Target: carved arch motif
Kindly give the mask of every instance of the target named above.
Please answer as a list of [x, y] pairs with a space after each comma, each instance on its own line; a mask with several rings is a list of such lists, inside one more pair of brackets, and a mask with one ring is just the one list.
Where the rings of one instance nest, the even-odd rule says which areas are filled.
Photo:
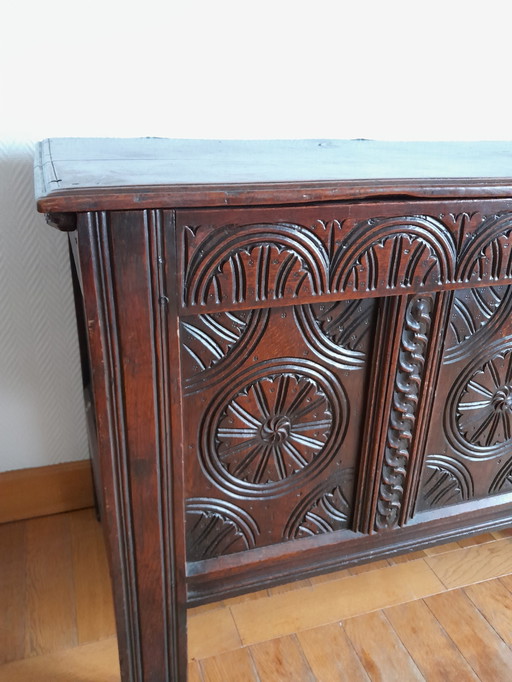
[[214, 231], [203, 241], [192, 257], [187, 268], [185, 284], [185, 299], [187, 305], [204, 305], [208, 302], [220, 303], [229, 296], [229, 303], [240, 303], [250, 297], [257, 301], [282, 298], [286, 295], [297, 296], [304, 289], [315, 296], [327, 290], [326, 276], [328, 269], [327, 255], [320, 239], [311, 231], [299, 226], [283, 223], [277, 225], [257, 224]]
[[467, 241], [461, 251], [457, 268], [457, 280], [462, 282], [489, 281], [512, 277], [512, 213], [491, 216], [483, 220], [481, 224], [473, 234], [469, 234]]
[[331, 292], [364, 290], [371, 291], [381, 287], [389, 289], [400, 287], [408, 287], [417, 281], [421, 286], [429, 284], [438, 285], [451, 280], [454, 273], [456, 254], [452, 236], [446, 227], [439, 221], [427, 216], [406, 216], [394, 218], [371, 219], [357, 225], [335, 254], [331, 264], [330, 272]]
[[[374, 218], [356, 223], [354, 227], [347, 227], [344, 221], [333, 220], [326, 223], [319, 221], [310, 227], [290, 223], [231, 225], [211, 230], [203, 240], [193, 244], [184, 237], [185, 264], [184, 306], [235, 305], [249, 301], [256, 303], [300, 296], [312, 297], [342, 292], [367, 292], [417, 286], [436, 286], [453, 280], [455, 267], [455, 246], [450, 232], [442, 222], [430, 216], [402, 216], [390, 218]], [[195, 243], [199, 228], [185, 228], [191, 231]]]

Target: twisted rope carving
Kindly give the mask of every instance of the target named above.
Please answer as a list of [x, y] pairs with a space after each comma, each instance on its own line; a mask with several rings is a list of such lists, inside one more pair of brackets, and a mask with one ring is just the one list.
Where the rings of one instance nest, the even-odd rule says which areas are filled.
[[413, 433], [428, 340], [433, 302], [433, 297], [421, 296], [412, 299], [406, 311], [404, 327], [402, 333], [388, 433], [383, 463], [375, 523], [376, 529], [391, 528], [397, 524], [400, 511]]

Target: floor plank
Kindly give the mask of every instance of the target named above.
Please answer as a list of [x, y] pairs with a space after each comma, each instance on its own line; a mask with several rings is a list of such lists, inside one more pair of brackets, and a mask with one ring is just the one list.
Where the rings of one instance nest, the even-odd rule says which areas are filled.
[[287, 636], [251, 646], [250, 651], [254, 661], [259, 678], [263, 682], [316, 682], [315, 678], [297, 641], [294, 636]]
[[345, 632], [338, 622], [324, 626], [299, 632], [297, 637], [317, 682], [368, 682], [369, 679]]
[[475, 545], [450, 552], [433, 556], [428, 556], [425, 560], [439, 578], [448, 589], [456, 588], [493, 578], [501, 575], [505, 575], [512, 572], [512, 539], [503, 539], [498, 541]]
[[269, 596], [280, 594], [293, 591], [297, 589], [306, 588], [311, 588], [312, 584], [309, 579], [305, 579], [277, 586], [273, 588], [269, 588], [267, 592]]
[[26, 609], [25, 652], [26, 657], [48, 653], [76, 646], [78, 642], [76, 627], [71, 541], [69, 526], [69, 514], [60, 514], [53, 517], [43, 517], [26, 521], [27, 574], [26, 583], [27, 596]]
[[494, 541], [495, 539], [492, 533], [486, 533], [484, 534], [468, 536], [458, 541], [459, 547], [468, 547], [486, 543]]
[[508, 574], [510, 575], [501, 576], [499, 579], [502, 584], [512, 593], [512, 574]]
[[391, 565], [396, 564], [403, 563], [428, 556], [422, 549], [418, 551], [412, 552], [404, 554], [395, 555], [389, 558], [389, 564]]
[[312, 585], [319, 584], [325, 582], [329, 582], [335, 580], [339, 580], [348, 577], [353, 574], [354, 568], [350, 569], [344, 569], [337, 571], [327, 573], [316, 576], [309, 578]]
[[395, 682], [404, 681], [411, 682], [424, 680], [418, 668], [382, 612], [376, 612], [347, 620], [344, 624], [344, 628], [372, 682]]
[[429, 680], [437, 680], [445, 682], [468, 682], [478, 680], [467, 662], [444, 631], [423, 600], [412, 602], [387, 609], [383, 612], [389, 620], [395, 631], [425, 678]]
[[25, 543], [25, 524], [19, 522], [0, 525], [0, 664], [9, 661], [23, 658], [25, 653], [25, 600], [26, 594], [25, 571], [26, 562]]
[[249, 602], [233, 605], [231, 609], [243, 643], [247, 645], [330, 623], [390, 605], [402, 603], [443, 591], [443, 585], [427, 565], [424, 560], [420, 559], [409, 563], [386, 567], [373, 571], [335, 581], [321, 583], [314, 586]]
[[[379, 561], [354, 568], [189, 610], [189, 682], [280, 682], [287, 679], [296, 682], [353, 682], [383, 679], [387, 682], [426, 678], [429, 682], [474, 679], [473, 671], [484, 682], [510, 681], [512, 632], [512, 538], [508, 530], [480, 536], [467, 547], [452, 543], [400, 558]], [[120, 682], [110, 589], [101, 530], [91, 510], [87, 510], [0, 526], [0, 682]], [[385, 656], [385, 645], [406, 661], [397, 673]], [[408, 657], [415, 660], [412, 674]]]
[[187, 619], [188, 635], [188, 655], [190, 659], [202, 659], [241, 647], [241, 641], [230, 608], [221, 608], [191, 616]]
[[247, 648], [242, 648], [236, 650], [202, 660], [200, 663], [204, 682], [259, 682], [259, 678], [257, 674], [253, 660]]
[[92, 509], [74, 512], [70, 516], [70, 524], [72, 544], [78, 643], [81, 644], [112, 636], [116, 633], [112, 594], [108, 565], [101, 528]]
[[204, 682], [199, 665], [196, 661], [191, 661], [188, 663], [187, 676], [187, 682]]
[[507, 644], [512, 645], [512, 596], [509, 590], [497, 579], [469, 586], [464, 589], [465, 593], [493, 628]]
[[229, 607], [233, 605], [261, 599], [268, 596], [268, 590], [261, 590], [256, 592], [252, 592], [229, 598], [223, 600], [218, 604], [221, 606]]
[[427, 556], [434, 556], [438, 554], [441, 554], [460, 549], [460, 546], [458, 542], [451, 542], [445, 544], [437, 545], [427, 548], [424, 551]]
[[350, 568], [351, 575], [360, 575], [360, 574], [380, 569], [390, 565], [390, 562], [386, 559], [376, 561], [362, 564]]
[[424, 601], [481, 680], [485, 682], [510, 682], [512, 667], [512, 651], [501, 639], [476, 608], [462, 590], [455, 590], [431, 597]]
[[9, 663], [0, 667], [0, 682], [120, 682], [117, 646], [116, 637], [48, 654]]

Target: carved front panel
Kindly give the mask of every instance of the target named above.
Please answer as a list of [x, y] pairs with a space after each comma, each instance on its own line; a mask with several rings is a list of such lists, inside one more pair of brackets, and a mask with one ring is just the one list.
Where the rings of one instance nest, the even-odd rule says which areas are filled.
[[188, 560], [198, 560], [347, 528], [351, 525], [356, 464], [358, 460], [369, 359], [372, 351], [376, 301], [342, 302], [325, 306], [302, 306], [183, 317], [181, 322], [184, 392], [183, 409], [187, 439], [185, 446], [187, 493]]
[[512, 490], [512, 287], [499, 287], [465, 290], [454, 293], [436, 399], [428, 441], [418, 509], [427, 510]]
[[488, 202], [485, 209], [468, 211], [467, 204], [432, 202], [420, 202], [408, 205], [388, 203], [290, 208], [179, 211], [177, 222], [183, 284], [181, 294], [181, 305], [184, 310], [254, 307], [301, 301], [345, 299], [370, 295], [377, 296], [418, 291], [436, 291], [465, 284], [499, 283], [512, 279], [512, 215], [510, 202]]
[[[509, 258], [512, 212], [504, 211], [452, 210], [442, 202], [425, 202], [404, 214], [404, 204], [331, 205], [291, 208], [179, 211], [177, 217], [182, 315], [180, 319], [187, 512], [188, 559], [196, 561], [342, 530], [370, 534], [386, 532], [407, 524], [415, 513], [512, 489], [512, 352], [511, 297], [507, 285], [483, 286], [487, 281], [502, 282], [512, 277], [512, 262]], [[511, 208], [507, 203], [497, 202], [495, 208]]]

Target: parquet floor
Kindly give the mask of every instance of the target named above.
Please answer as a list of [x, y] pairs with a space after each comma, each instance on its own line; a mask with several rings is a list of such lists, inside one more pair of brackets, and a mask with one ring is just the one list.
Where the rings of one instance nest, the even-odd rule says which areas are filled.
[[[189, 682], [336, 682], [425, 680], [435, 682], [478, 680], [485, 682], [512, 682], [512, 530], [493, 533], [383, 561], [189, 610]], [[0, 526], [0, 682], [119, 682], [113, 611], [103, 541], [91, 509]]]

